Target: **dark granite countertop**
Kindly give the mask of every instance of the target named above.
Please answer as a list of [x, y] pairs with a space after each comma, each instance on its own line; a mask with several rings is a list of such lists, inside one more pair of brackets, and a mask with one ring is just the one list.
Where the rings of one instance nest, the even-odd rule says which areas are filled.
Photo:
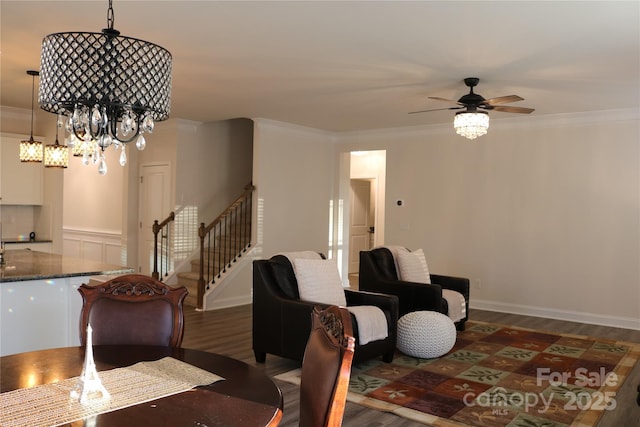
[[132, 268], [76, 258], [69, 257], [26, 249], [20, 250], [6, 250], [4, 255], [5, 263], [0, 266], [0, 282], [10, 282], [82, 276], [127, 274], [135, 272]]
[[1, 241], [6, 244], [27, 243], [50, 243], [53, 241], [51, 240], [43, 240], [39, 239], [33, 240], [27, 239], [18, 238], [14, 239], [6, 239]]

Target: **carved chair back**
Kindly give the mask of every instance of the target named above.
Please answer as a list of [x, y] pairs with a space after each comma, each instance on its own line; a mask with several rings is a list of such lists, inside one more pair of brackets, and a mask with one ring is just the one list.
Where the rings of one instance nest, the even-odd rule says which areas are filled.
[[355, 346], [350, 315], [347, 309], [334, 306], [330, 306], [323, 310], [319, 307], [315, 307], [312, 313], [312, 327], [302, 363], [300, 394], [300, 427], [337, 427], [342, 424]]
[[88, 323], [92, 328], [92, 340], [94, 345], [154, 345], [180, 347], [184, 331], [184, 320], [183, 303], [188, 291], [184, 286], [175, 288], [169, 286], [148, 276], [136, 274], [130, 274], [117, 277], [96, 286], [82, 284], [78, 289], [83, 299], [83, 305], [80, 317], [80, 342], [85, 346]]

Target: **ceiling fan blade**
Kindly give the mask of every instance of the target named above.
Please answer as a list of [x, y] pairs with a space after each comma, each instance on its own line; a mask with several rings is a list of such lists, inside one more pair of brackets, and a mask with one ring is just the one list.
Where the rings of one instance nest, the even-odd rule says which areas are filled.
[[508, 95], [510, 96], [505, 96], [488, 99], [482, 102], [485, 104], [492, 105], [515, 102], [524, 100], [525, 99], [517, 95]]
[[452, 100], [439, 97], [427, 97], [430, 99], [441, 101], [442, 101], [455, 104], [462, 105], [464, 105], [459, 102], [454, 100]]
[[410, 112], [407, 114], [412, 114], [430, 112], [434, 111], [451, 110], [457, 110], [466, 108], [464, 107], [450, 107], [448, 108], [444, 108], [434, 109], [415, 111]]
[[498, 111], [512, 113], [519, 113], [528, 114], [536, 110], [532, 108], [521, 107], [509, 106], [490, 106], [488, 109], [495, 111]]

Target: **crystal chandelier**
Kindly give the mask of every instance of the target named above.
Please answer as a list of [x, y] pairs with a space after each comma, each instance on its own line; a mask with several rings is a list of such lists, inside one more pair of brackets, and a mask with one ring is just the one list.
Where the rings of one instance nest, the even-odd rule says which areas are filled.
[[56, 121], [56, 137], [55, 144], [46, 145], [44, 151], [44, 166], [47, 168], [67, 168], [69, 159], [69, 150], [68, 146], [59, 144], [58, 135], [58, 130], [62, 125], [59, 117]]
[[44, 110], [66, 116], [67, 144], [75, 153], [75, 144], [83, 144], [83, 159], [91, 157], [94, 163], [98, 163], [98, 172], [102, 175], [106, 174], [107, 168], [104, 152], [110, 145], [120, 152], [120, 164], [124, 166], [127, 162], [126, 145], [135, 140], [136, 149], [143, 150], [146, 144], [144, 133], [152, 133], [155, 122], [167, 119], [170, 111], [172, 57], [169, 51], [155, 44], [138, 39], [120, 36], [120, 32], [113, 28], [114, 14], [111, 0], [109, 0], [107, 15], [107, 28], [100, 33], [82, 32], [53, 33], [45, 37], [42, 42], [39, 96], [39, 105]]
[[489, 115], [485, 112], [470, 112], [466, 111], [456, 113], [454, 120], [454, 126], [456, 133], [468, 139], [472, 140], [487, 133], [487, 129], [489, 128]]
[[39, 75], [39, 72], [34, 70], [27, 70], [26, 73], [32, 76], [31, 114], [31, 131], [29, 140], [24, 140], [20, 142], [19, 151], [19, 157], [21, 162], [43, 162], [43, 146], [42, 142], [34, 140], [33, 135], [34, 100], [35, 76]]

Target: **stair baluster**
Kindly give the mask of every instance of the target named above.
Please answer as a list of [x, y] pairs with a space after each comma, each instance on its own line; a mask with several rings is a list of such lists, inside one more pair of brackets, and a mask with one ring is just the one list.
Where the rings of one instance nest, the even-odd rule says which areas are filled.
[[[169, 233], [170, 229], [170, 225], [175, 219], [175, 212], [171, 212], [167, 218], [160, 223], [155, 219], [152, 228], [154, 236], [153, 267], [152, 277], [157, 280], [159, 280], [160, 275], [163, 271], [165, 276], [168, 274], [169, 268], [169, 263], [170, 247], [169, 243], [170, 239]], [[162, 230], [160, 248], [160, 256], [158, 252], [158, 235]], [[158, 270], [158, 262], [160, 259], [160, 270]], [[163, 270], [163, 260], [165, 265]]]

